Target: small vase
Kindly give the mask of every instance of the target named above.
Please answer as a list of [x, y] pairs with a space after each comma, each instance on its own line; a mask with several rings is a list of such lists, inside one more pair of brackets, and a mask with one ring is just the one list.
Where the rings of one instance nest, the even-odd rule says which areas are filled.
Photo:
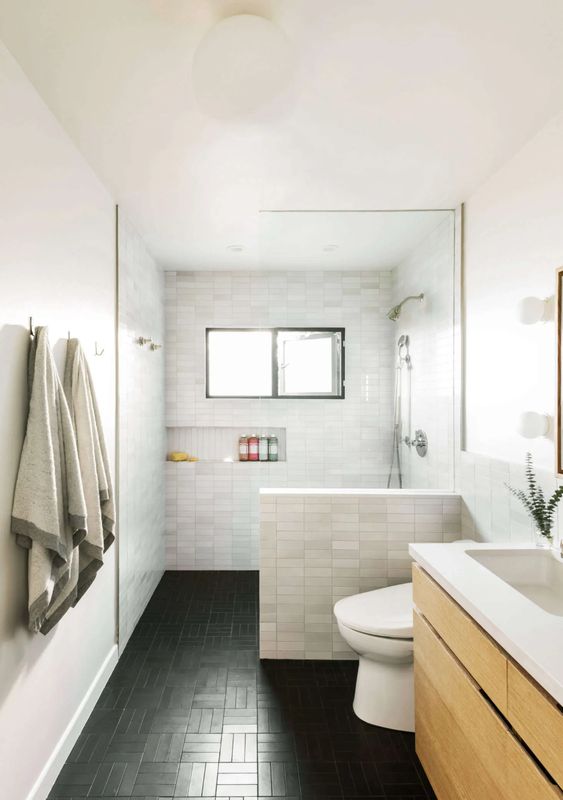
[[541, 530], [537, 529], [535, 531], [535, 541], [536, 547], [541, 548], [548, 549], [552, 547], [553, 543], [553, 535], [551, 532], [548, 534], [543, 533]]

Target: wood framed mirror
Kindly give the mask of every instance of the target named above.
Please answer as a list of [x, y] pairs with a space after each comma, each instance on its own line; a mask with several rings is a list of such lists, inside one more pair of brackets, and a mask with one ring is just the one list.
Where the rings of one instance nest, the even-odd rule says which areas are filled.
[[556, 416], [556, 468], [558, 476], [563, 476], [563, 411], [562, 407], [563, 401], [563, 355], [562, 351], [563, 345], [563, 268], [559, 268], [556, 273], [556, 307], [557, 355], [557, 393]]

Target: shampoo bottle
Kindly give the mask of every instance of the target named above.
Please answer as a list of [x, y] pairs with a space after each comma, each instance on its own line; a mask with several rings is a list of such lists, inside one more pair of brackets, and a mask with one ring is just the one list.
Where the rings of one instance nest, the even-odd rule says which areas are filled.
[[269, 440], [268, 457], [269, 461], [278, 461], [278, 438], [274, 435], [270, 435]]
[[259, 441], [259, 461], [268, 461], [269, 446], [268, 441], [268, 437], [265, 435], [261, 435]]

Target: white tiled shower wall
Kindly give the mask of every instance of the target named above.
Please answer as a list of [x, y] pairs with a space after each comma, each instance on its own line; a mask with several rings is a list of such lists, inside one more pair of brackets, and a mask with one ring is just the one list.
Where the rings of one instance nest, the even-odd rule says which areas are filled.
[[[424, 302], [408, 301], [394, 327], [395, 343], [400, 335], [409, 335], [412, 369], [402, 371], [403, 386], [406, 391], [410, 380], [410, 409], [407, 398], [403, 404], [403, 433], [413, 437], [416, 429], [423, 429], [428, 438], [429, 446], [427, 455], [422, 459], [413, 447], [402, 444], [401, 453], [404, 486], [410, 488], [447, 490], [453, 488], [454, 474], [454, 212], [429, 234], [410, 255], [393, 270], [393, 302], [397, 303], [407, 296], [424, 293]], [[398, 486], [395, 478], [392, 486]]]
[[[221, 463], [167, 464], [167, 567], [173, 569], [258, 569], [260, 487], [371, 487], [385, 485], [389, 460], [392, 413], [392, 325], [386, 317], [392, 297], [390, 272], [170, 272], [166, 273], [166, 338], [167, 426], [240, 426], [246, 433], [282, 426], [287, 432], [287, 461], [270, 464]], [[346, 328], [346, 400], [226, 400], [205, 398], [205, 327], [249, 327], [282, 326], [334, 326]]]
[[153, 351], [147, 346], [140, 347], [135, 340], [140, 336], [149, 338], [162, 345], [164, 337], [164, 278], [138, 234], [120, 210], [118, 232], [119, 254], [119, 471], [119, 612], [120, 646], [124, 647], [162, 575], [164, 567], [164, 473], [163, 466], [166, 443], [164, 424], [164, 357], [162, 349]]

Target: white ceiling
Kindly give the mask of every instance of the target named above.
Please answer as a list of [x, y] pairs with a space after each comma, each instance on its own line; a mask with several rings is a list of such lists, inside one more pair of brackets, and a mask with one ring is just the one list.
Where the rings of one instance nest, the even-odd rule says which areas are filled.
[[[459, 203], [563, 106], [563, 2], [559, 0], [260, 0], [65, 0], [0, 0], [0, 35], [81, 150], [135, 222], [161, 265], [167, 268], [221, 268], [266, 266], [260, 253], [260, 209], [361, 209], [450, 208]], [[192, 89], [191, 64], [195, 48], [215, 22], [226, 15], [245, 12], [267, 15], [283, 28], [293, 45], [297, 67], [293, 91], [271, 113], [236, 122], [209, 119], [198, 109]], [[233, 243], [245, 245], [244, 259], [226, 248]]]
[[[347, 270], [388, 270], [401, 263], [416, 246], [453, 211], [397, 211], [391, 212], [286, 212], [261, 213], [260, 218], [259, 253], [262, 264], [268, 269]], [[231, 262], [244, 264], [246, 250], [232, 257]]]

